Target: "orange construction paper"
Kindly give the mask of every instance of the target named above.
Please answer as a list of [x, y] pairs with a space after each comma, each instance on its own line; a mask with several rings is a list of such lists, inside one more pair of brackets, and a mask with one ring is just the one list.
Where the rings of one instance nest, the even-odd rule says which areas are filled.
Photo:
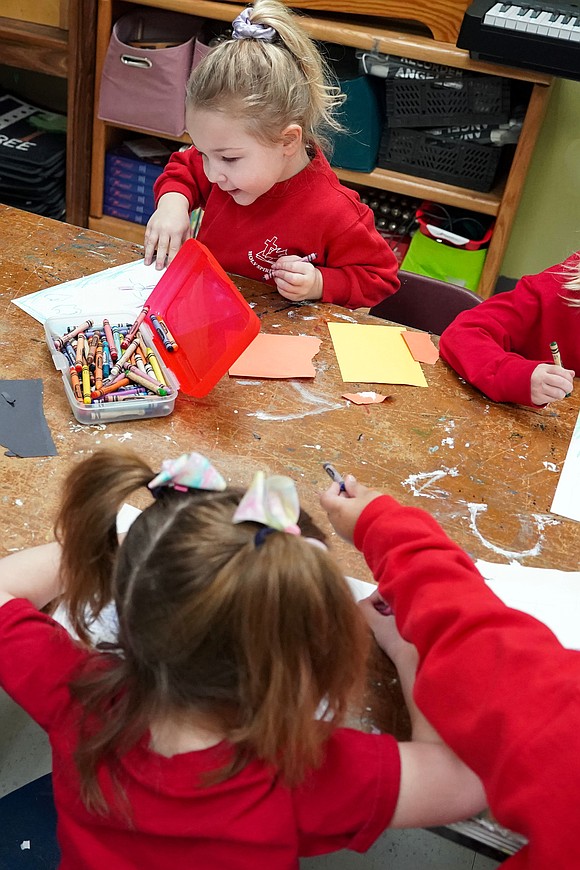
[[414, 359], [418, 362], [433, 364], [439, 359], [439, 353], [438, 349], [433, 343], [429, 334], [421, 332], [404, 331], [402, 335]]
[[356, 404], [362, 404], [381, 403], [390, 397], [385, 395], [371, 391], [363, 391], [365, 392], [351, 393], [346, 393], [342, 394], [342, 397]]
[[315, 377], [316, 373], [312, 360], [321, 346], [321, 339], [309, 336], [297, 336], [259, 333], [228, 371], [230, 376], [238, 376], [273, 378], [286, 378]]

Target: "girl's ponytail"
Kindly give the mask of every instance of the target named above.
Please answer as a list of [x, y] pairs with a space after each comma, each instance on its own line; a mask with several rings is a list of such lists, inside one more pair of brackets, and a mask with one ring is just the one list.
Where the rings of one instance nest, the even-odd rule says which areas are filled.
[[117, 511], [125, 499], [133, 492], [150, 481], [155, 474], [148, 465], [131, 451], [97, 451], [70, 473], [65, 483], [61, 506], [55, 525], [55, 534], [62, 547], [61, 572], [64, 601], [73, 629], [84, 642], [88, 642], [90, 624], [112, 597], [111, 580], [118, 547], [116, 524]]
[[[234, 23], [234, 38], [221, 43], [211, 51], [193, 71], [188, 82], [187, 103], [191, 109], [201, 111], [221, 111], [236, 119], [242, 120], [249, 132], [265, 142], [277, 143], [281, 133], [288, 125], [297, 124], [302, 128], [304, 145], [311, 151], [318, 147], [325, 149], [331, 132], [343, 129], [334, 112], [345, 101], [337, 82], [314, 43], [301, 25], [299, 16], [277, 0], [255, 0], [245, 17], [243, 30]], [[256, 28], [256, 34], [252, 37], [252, 26]]]

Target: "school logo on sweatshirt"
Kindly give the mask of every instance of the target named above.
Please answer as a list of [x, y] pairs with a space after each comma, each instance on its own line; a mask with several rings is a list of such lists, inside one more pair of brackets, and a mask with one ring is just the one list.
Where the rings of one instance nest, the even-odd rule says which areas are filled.
[[289, 249], [278, 247], [278, 237], [274, 236], [265, 240], [262, 250], [254, 254], [253, 250], [248, 252], [249, 261], [259, 270], [265, 272], [269, 271], [278, 258], [287, 255]]

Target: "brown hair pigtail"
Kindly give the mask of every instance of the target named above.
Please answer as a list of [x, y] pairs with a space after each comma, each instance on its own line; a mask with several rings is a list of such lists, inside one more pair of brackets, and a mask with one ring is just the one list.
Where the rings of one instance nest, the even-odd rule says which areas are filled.
[[63, 587], [63, 599], [74, 629], [83, 642], [88, 642], [90, 624], [111, 599], [111, 582], [118, 546], [116, 517], [119, 507], [130, 494], [153, 478], [153, 473], [146, 463], [131, 451], [97, 451], [69, 474], [64, 487], [63, 497], [55, 525], [55, 534], [62, 547], [61, 572]]

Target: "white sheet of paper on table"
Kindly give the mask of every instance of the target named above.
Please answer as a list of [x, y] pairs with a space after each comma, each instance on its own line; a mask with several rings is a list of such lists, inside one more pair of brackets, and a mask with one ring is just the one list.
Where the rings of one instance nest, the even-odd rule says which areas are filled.
[[144, 266], [144, 260], [138, 260], [65, 282], [13, 300], [14, 304], [42, 323], [53, 317], [76, 317], [96, 313], [133, 312], [136, 316], [157, 283], [166, 270], [157, 271], [154, 265]]
[[580, 489], [578, 485], [580, 478], [580, 414], [579, 414], [573, 431], [565, 460], [559, 478], [551, 508], [554, 513], [580, 522]]
[[492, 591], [509, 607], [530, 614], [550, 628], [562, 645], [569, 649], [580, 650], [580, 572], [575, 572], [523, 566], [519, 564], [499, 564], [478, 560], [475, 564]]

